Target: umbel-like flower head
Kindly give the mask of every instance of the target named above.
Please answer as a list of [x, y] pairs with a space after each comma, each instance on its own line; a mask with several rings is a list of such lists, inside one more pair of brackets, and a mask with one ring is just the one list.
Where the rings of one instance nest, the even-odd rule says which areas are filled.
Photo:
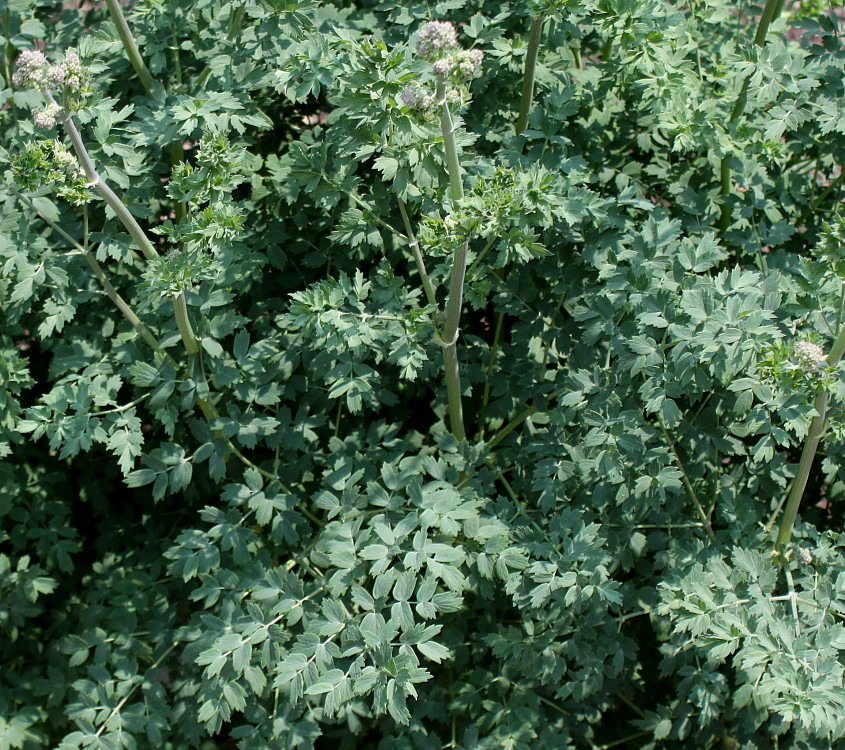
[[46, 84], [48, 63], [44, 54], [36, 50], [25, 50], [19, 55], [15, 72], [12, 77], [12, 84], [18, 88], [41, 88]]
[[41, 112], [37, 113], [33, 116], [33, 121], [37, 128], [49, 129], [55, 126], [57, 118], [61, 115], [62, 109], [57, 103], [51, 102]]
[[[51, 66], [43, 53], [35, 50], [29, 50], [21, 53], [17, 61], [17, 68], [12, 80], [14, 85], [19, 88], [33, 88], [53, 91], [64, 107], [71, 111], [80, 108], [92, 91], [90, 72], [83, 64], [77, 52], [67, 51], [60, 63]], [[46, 110], [36, 116], [36, 125], [40, 127], [52, 127], [59, 112], [49, 115]]]
[[418, 56], [430, 62], [435, 73], [441, 76], [451, 78], [455, 83], [468, 80], [475, 76], [480, 69], [484, 56], [482, 51], [476, 49], [466, 50], [460, 49], [455, 28], [450, 22], [432, 21], [427, 23], [419, 30], [416, 40], [416, 48]]
[[452, 23], [440, 21], [432, 21], [426, 23], [417, 34], [417, 54], [424, 59], [435, 60], [440, 58], [459, 47], [456, 30]]
[[[449, 84], [446, 90], [446, 101], [458, 102], [462, 99], [459, 91], [460, 85], [474, 77], [480, 70], [484, 55], [479, 49], [464, 50], [460, 48], [454, 24], [443, 21], [430, 21], [423, 25], [416, 35], [416, 50], [419, 57], [429, 62], [434, 73]], [[424, 111], [435, 105], [434, 96], [418, 83], [414, 82], [405, 87], [399, 95], [399, 101], [410, 109]]]
[[806, 370], [814, 370], [826, 366], [826, 356], [823, 349], [818, 345], [806, 340], [802, 340], [795, 344], [795, 354], [799, 364]]

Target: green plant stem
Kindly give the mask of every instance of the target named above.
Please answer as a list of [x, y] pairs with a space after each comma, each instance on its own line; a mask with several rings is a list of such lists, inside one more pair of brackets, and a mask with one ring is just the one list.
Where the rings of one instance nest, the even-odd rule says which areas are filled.
[[[61, 118], [72, 144], [73, 148], [91, 186], [105, 201], [123, 224], [147, 260], [152, 260], [158, 257], [157, 252], [143, 230], [121, 200], [98, 173], [92, 160], [83, 142], [72, 116], [63, 112]], [[55, 102], [52, 96], [48, 94], [49, 100]]]
[[[229, 26], [227, 32], [227, 41], [233, 41], [241, 26], [245, 9], [245, 3], [232, 9], [229, 21]], [[197, 80], [196, 85], [199, 90], [204, 89], [208, 82], [212, 73], [210, 65], [208, 65], [203, 70]]]
[[5, 84], [9, 91], [9, 95], [7, 99], [7, 104], [11, 109], [14, 126], [16, 131], [18, 130], [18, 121], [19, 119], [12, 89], [12, 63], [15, 52], [15, 48], [10, 39], [10, 11], [9, 3], [5, 3], [5, 7], [3, 29], [3, 34], [5, 38], [4, 51], [3, 55], [4, 59], [4, 70]]
[[187, 305], [184, 293], [173, 294], [173, 305], [176, 323], [182, 339], [186, 352], [189, 356], [197, 354], [199, 350], [199, 345], [191, 324], [187, 308]]
[[[109, 723], [114, 716], [120, 713], [120, 711], [135, 693], [137, 689], [143, 682], [139, 680], [133, 684], [127, 693], [114, 707], [99, 728], [95, 735], [95, 739], [99, 738], [106, 729]], [[150, 667], [147, 671], [151, 672], [156, 670], [179, 644], [178, 641], [172, 643]]]
[[414, 257], [424, 290], [427, 299], [430, 305], [437, 306], [436, 295], [436, 291], [428, 274], [417, 238], [414, 233], [405, 204], [402, 200], [397, 198], [399, 208], [402, 219], [405, 226], [409, 243]]
[[106, 0], [107, 7], [112, 20], [115, 25], [127, 56], [141, 83], [148, 94], [152, 93], [153, 78], [140, 53], [134, 37], [128, 25], [118, 0]]
[[504, 321], [504, 314], [500, 312], [496, 312], [494, 337], [487, 366], [485, 370], [485, 382], [482, 401], [482, 408], [488, 404], [490, 395], [490, 378], [495, 362], [499, 347]]
[[533, 415], [538, 412], [538, 408], [532, 405], [528, 407], [498, 432], [488, 443], [488, 447], [492, 450], [511, 432]]
[[657, 420], [666, 441], [673, 455], [677, 467], [681, 473], [684, 487], [690, 500], [693, 504], [703, 524], [706, 532], [711, 541], [715, 541], [715, 534], [713, 530], [709, 519], [693, 487], [677, 448], [669, 433], [667, 428], [660, 414], [657, 414]]
[[[105, 201], [118, 217], [148, 261], [158, 259], [158, 253], [135, 218], [120, 199], [98, 173], [71, 116], [63, 112], [61, 118], [72, 143], [74, 150], [82, 165], [86, 175], [93, 188]], [[184, 291], [173, 296], [174, 314], [185, 350], [190, 355], [196, 354], [199, 347], [188, 316]], [[54, 101], [53, 97], [48, 93], [49, 101]]]
[[[457, 343], [463, 299], [463, 290], [467, 264], [468, 242], [463, 242], [454, 254], [448, 299], [446, 305], [444, 328], [436, 334], [436, 340], [443, 349], [444, 367], [447, 389], [447, 396], [451, 431], [459, 441], [466, 439], [466, 431], [464, 423], [460, 377], [460, 368], [457, 353]], [[438, 76], [437, 81], [436, 98], [440, 106], [440, 122], [450, 182], [450, 192], [453, 204], [461, 200], [464, 196], [461, 170], [454, 133], [454, 127], [446, 96], [446, 82], [444, 77]]]
[[96, 258], [83, 246], [68, 234], [59, 226], [43, 215], [27, 197], [23, 195], [14, 187], [10, 186], [12, 192], [44, 221], [48, 226], [79, 250], [103, 288], [109, 298], [150, 348], [157, 352], [162, 350], [159, 343], [149, 330], [141, 321], [131, 307], [114, 288]]
[[532, 103], [539, 49], [542, 36], [542, 27], [545, 20], [543, 16], [534, 16], [531, 21], [528, 46], [526, 53], [523, 84], [519, 113], [516, 124], [516, 134], [521, 133], [526, 127]]
[[455, 129], [446, 97], [447, 93], [446, 79], [438, 74], [435, 97], [436, 101], [440, 106], [440, 124], [445, 152], [450, 185], [450, 192], [453, 203], [462, 200], [464, 193], [463, 188], [462, 173], [459, 160], [456, 140], [454, 135]]
[[[814, 405], [817, 415], [811, 422], [804, 445], [796, 474], [785, 502], [786, 506], [779, 528], [775, 544], [775, 551], [780, 558], [784, 547], [789, 543], [794, 523], [806, 486], [818, 446], [823, 435], [828, 403], [828, 392], [824, 390], [818, 394]], [[839, 364], [845, 350], [845, 329], [843, 329], [836, 338], [827, 359], [828, 366], [833, 367]], [[772, 525], [784, 502], [783, 499], [769, 521], [768, 528]]]
[[[722, 156], [720, 163], [720, 194], [722, 202], [720, 208], [719, 229], [723, 233], [730, 224], [732, 210], [726, 203], [727, 198], [732, 192], [732, 183], [730, 167], [727, 162], [727, 156]], [[762, 48], [766, 43], [767, 34], [772, 23], [781, 13], [783, 5], [783, 0], [767, 0], [755, 33], [754, 44]], [[728, 124], [732, 124], [743, 114], [747, 101], [747, 94], [751, 76], [747, 75], [744, 80], [739, 94], [731, 113]]]

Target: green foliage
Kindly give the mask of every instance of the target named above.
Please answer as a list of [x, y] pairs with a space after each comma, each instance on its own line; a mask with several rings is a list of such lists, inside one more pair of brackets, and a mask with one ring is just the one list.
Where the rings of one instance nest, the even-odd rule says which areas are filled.
[[[755, 45], [757, 6], [653, 0], [541, 0], [523, 3], [144, 0], [122, 8], [140, 59], [106, 6], [0, 0], [0, 161], [5, 169], [0, 214], [0, 748], [213, 750], [595, 748], [830, 748], [845, 741], [845, 442], [843, 187], [845, 60], [839, 12], [817, 1], [789, 9]], [[773, 556], [781, 505], [797, 475], [808, 478], [791, 542]], [[525, 127], [517, 129], [532, 27], [541, 37]], [[445, 339], [460, 300], [454, 371]], [[804, 456], [825, 409], [820, 454]], [[462, 408], [467, 440], [451, 433], [456, 404]]]

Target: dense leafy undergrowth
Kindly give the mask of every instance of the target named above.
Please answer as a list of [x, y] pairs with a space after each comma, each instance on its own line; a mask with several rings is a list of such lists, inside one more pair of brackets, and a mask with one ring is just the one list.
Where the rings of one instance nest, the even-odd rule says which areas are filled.
[[0, 247], [0, 748], [218, 748], [548, 749], [632, 747], [829, 748], [845, 738], [845, 541], [843, 515], [845, 224], [839, 217], [845, 148], [845, 56], [836, 9], [817, 3], [620, 0], [349, 2], [142, 0], [131, 5], [2, 0]]

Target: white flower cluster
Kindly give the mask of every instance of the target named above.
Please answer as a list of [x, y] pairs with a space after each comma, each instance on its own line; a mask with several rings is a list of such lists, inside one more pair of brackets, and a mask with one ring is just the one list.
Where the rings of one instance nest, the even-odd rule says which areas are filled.
[[66, 89], [77, 94], [84, 94], [90, 83], [90, 73], [83, 64], [77, 52], [68, 50], [60, 63], [51, 66], [43, 52], [32, 50], [22, 51], [18, 58], [16, 71], [13, 77], [13, 83], [17, 88]]
[[430, 108], [434, 101], [434, 96], [418, 83], [412, 83], [407, 86], [400, 92], [399, 97], [400, 101], [409, 109], [422, 110], [426, 110]]
[[812, 370], [819, 369], [826, 364], [826, 356], [822, 348], [818, 345], [806, 340], [802, 340], [795, 344], [795, 354], [799, 364], [806, 370]]
[[57, 118], [61, 115], [62, 109], [57, 103], [52, 102], [43, 110], [33, 116], [33, 121], [37, 128], [49, 129], [55, 126]]
[[457, 34], [454, 26], [451, 22], [431, 21], [424, 25], [417, 35], [417, 51], [420, 57], [433, 60], [437, 59], [457, 48], [458, 44]]
[[50, 67], [47, 78], [48, 84], [51, 88], [56, 88], [67, 87], [73, 90], [80, 90], [88, 83], [88, 72], [84, 67], [79, 56], [76, 52], [71, 51], [66, 53], [61, 63]]
[[[460, 48], [455, 27], [452, 23], [443, 21], [432, 21], [423, 25], [416, 37], [416, 50], [419, 57], [430, 62], [433, 70], [437, 75], [453, 84], [446, 89], [446, 101], [452, 103], [460, 103], [462, 98], [455, 86], [474, 77], [480, 69], [485, 54], [479, 49], [464, 50]], [[441, 102], [436, 102], [434, 96], [418, 83], [414, 82], [401, 91], [398, 98], [406, 107], [413, 110], [424, 111]]]
[[485, 54], [476, 48], [470, 50], [457, 50], [433, 62], [432, 66], [436, 73], [445, 76], [453, 75], [464, 80], [473, 78], [480, 69]]
[[44, 54], [36, 50], [25, 50], [19, 55], [15, 72], [12, 77], [12, 84], [18, 88], [41, 88], [46, 84], [48, 63]]
[[459, 45], [455, 27], [450, 22], [432, 21], [425, 24], [417, 34], [416, 50], [419, 56], [424, 59], [431, 61], [434, 71], [441, 76], [450, 76], [463, 80], [472, 79], [480, 69], [484, 56], [483, 51], [476, 49], [462, 50]]

